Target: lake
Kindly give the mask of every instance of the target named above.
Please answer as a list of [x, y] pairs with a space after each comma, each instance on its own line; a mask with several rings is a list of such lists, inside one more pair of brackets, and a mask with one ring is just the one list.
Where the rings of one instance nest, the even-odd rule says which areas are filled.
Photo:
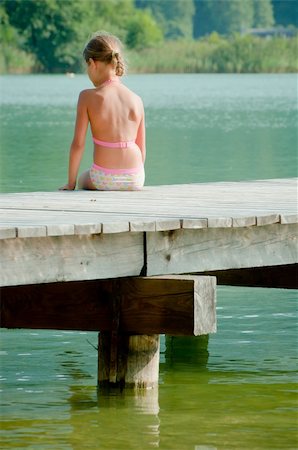
[[[1, 393], [1, 449], [82, 449], [139, 450], [154, 448], [173, 450], [266, 449], [297, 449], [297, 290], [288, 290], [229, 287], [218, 287], [217, 309], [218, 332], [206, 338], [176, 338], [162, 336], [161, 343], [159, 388], [142, 395], [96, 392], [97, 355], [97, 333], [33, 330], [1, 330], [0, 371]], [[277, 178], [297, 176], [297, 75], [189, 75], [130, 75], [123, 81], [143, 97], [146, 112], [147, 136], [146, 185]], [[1, 102], [0, 120], [1, 172], [0, 188], [2, 192], [47, 191], [55, 190], [66, 182], [68, 150], [72, 137], [77, 97], [80, 90], [91, 87], [87, 77], [81, 74], [71, 79], [64, 75], [0, 76]], [[84, 171], [90, 165], [92, 153], [91, 137], [89, 132], [82, 164]]]

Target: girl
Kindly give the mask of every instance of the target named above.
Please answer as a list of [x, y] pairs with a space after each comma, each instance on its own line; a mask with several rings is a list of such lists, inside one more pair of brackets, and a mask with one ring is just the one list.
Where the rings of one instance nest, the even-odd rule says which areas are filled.
[[81, 175], [78, 182], [78, 188], [96, 190], [140, 190], [144, 184], [144, 165], [146, 152], [145, 143], [145, 130], [144, 111], [142, 99], [122, 84], [119, 78], [124, 74], [125, 68], [119, 39], [114, 36], [104, 32], [97, 32], [85, 47], [83, 55], [87, 64], [87, 73], [95, 88], [82, 91], [79, 96], [74, 136], [70, 149], [68, 183], [59, 190], [75, 190], [79, 168], [84, 149], [87, 129], [90, 122], [94, 144], [93, 161], [92, 167]]

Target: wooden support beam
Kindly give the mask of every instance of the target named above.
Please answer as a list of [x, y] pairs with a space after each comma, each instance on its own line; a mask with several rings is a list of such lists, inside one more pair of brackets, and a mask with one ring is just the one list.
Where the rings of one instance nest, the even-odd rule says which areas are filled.
[[275, 288], [298, 289], [298, 264], [288, 264], [290, 265], [273, 266], [257, 267], [216, 271], [210, 271], [196, 274], [199, 275], [208, 275], [217, 277], [217, 285], [245, 286]]
[[110, 279], [104, 280], [5, 287], [1, 289], [1, 326], [9, 328], [37, 328], [87, 330], [100, 330], [98, 352], [98, 383], [100, 387], [112, 387], [144, 389], [156, 386], [158, 382], [160, 333], [175, 335], [205, 335], [216, 331], [215, 292], [215, 277], [199, 276], [166, 276], [149, 278], [145, 277]]
[[1, 327], [10, 328], [55, 329], [95, 331], [107, 331], [111, 332], [117, 330], [130, 335], [145, 334], [198, 335], [216, 332], [215, 301], [216, 278], [212, 277], [200, 276], [169, 276], [167, 277], [135, 277], [79, 282], [58, 283], [1, 287]]

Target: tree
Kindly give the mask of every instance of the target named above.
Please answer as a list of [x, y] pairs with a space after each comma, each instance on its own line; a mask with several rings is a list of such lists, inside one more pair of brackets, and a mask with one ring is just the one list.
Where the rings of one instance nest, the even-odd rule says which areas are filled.
[[129, 48], [141, 49], [149, 46], [157, 44], [163, 40], [163, 35], [161, 30], [156, 23], [149, 13], [142, 13], [140, 14], [135, 14], [133, 18], [128, 22], [127, 28], [126, 43]]
[[22, 37], [18, 34], [16, 29], [10, 25], [9, 18], [5, 9], [3, 5], [0, 5], [0, 45], [1, 49], [0, 58], [0, 65], [1, 71], [8, 72], [12, 70], [16, 70], [23, 65], [23, 68], [26, 70], [30, 69], [34, 64], [34, 60], [33, 56], [21, 51], [20, 49], [22, 41]]
[[253, 25], [255, 28], [272, 27], [274, 23], [273, 10], [271, 0], [255, 0], [253, 1], [254, 13]]
[[216, 31], [217, 33], [225, 35], [237, 32], [240, 32], [244, 29], [253, 27], [254, 11], [254, 5], [253, 0], [195, 0], [194, 34], [194, 37], [199, 37]]
[[39, 65], [38, 69], [47, 72], [80, 71], [82, 66], [82, 52], [84, 44], [94, 31], [104, 29], [115, 34], [123, 41], [128, 43], [130, 47], [143, 47], [159, 42], [162, 38], [162, 32], [149, 12], [137, 10], [133, 0], [12, 0], [2, 0], [4, 11], [9, 20], [8, 25], [14, 27], [22, 37], [21, 45], [24, 50], [35, 55]]
[[165, 38], [170, 39], [176, 39], [181, 37], [192, 38], [193, 34], [193, 18], [195, 10], [193, 0], [135, 0], [136, 7], [144, 9], [149, 9], [158, 23], [161, 27], [164, 33]]
[[22, 46], [28, 51], [35, 54], [41, 66], [41, 69], [47, 72], [52, 72], [64, 70], [75, 69], [79, 68], [81, 57], [76, 49], [83, 30], [80, 25], [88, 12], [84, 4], [76, 0], [29, 0], [25, 1], [19, 0], [5, 0], [4, 5], [9, 18], [9, 22], [21, 33], [24, 39]]

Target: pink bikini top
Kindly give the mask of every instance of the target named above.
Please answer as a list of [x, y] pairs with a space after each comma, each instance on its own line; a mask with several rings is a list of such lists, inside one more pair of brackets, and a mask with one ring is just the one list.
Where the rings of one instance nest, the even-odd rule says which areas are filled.
[[113, 148], [127, 148], [133, 146], [135, 143], [136, 142], [132, 140], [130, 141], [110, 142], [104, 141], [99, 140], [93, 137], [93, 139], [94, 143], [104, 147]]

